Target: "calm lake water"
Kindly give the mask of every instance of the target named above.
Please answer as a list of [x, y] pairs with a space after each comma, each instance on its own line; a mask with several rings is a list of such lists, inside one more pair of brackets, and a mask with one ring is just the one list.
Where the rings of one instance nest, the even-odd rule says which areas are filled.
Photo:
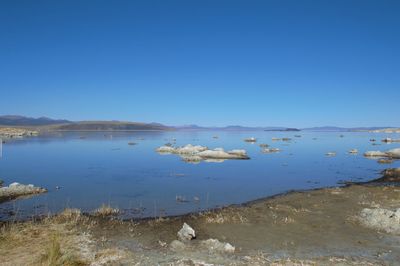
[[[0, 177], [7, 185], [12, 182], [27, 184], [31, 183], [49, 189], [48, 193], [26, 199], [18, 200], [0, 204], [0, 219], [22, 219], [34, 215], [58, 212], [67, 207], [79, 208], [90, 212], [104, 203], [123, 210], [122, 218], [145, 217], [175, 215], [232, 204], [236, 204], [292, 190], [316, 188], [336, 185], [343, 180], [364, 181], [377, 178], [381, 170], [388, 167], [400, 167], [398, 160], [390, 165], [380, 165], [374, 160], [363, 158], [362, 153], [368, 150], [385, 150], [399, 147], [399, 144], [384, 144], [379, 141], [385, 137], [400, 138], [399, 134], [319, 132], [236, 132], [179, 131], [175, 132], [83, 132], [53, 133], [48, 135], [11, 141], [3, 145], [3, 152], [0, 162]], [[194, 144], [208, 146], [209, 148], [246, 149], [251, 160], [229, 160], [222, 163], [211, 163], [190, 164], [183, 162], [178, 155], [159, 155], [154, 149], [168, 142], [176, 138], [176, 145]], [[280, 153], [262, 154], [259, 143], [265, 143], [282, 150]], [[272, 137], [292, 137], [292, 142], [272, 141]], [[254, 144], [244, 142], [243, 138], [256, 137], [259, 141]], [[347, 151], [353, 148], [359, 149], [359, 155], [350, 155]], [[176, 202], [176, 195], [185, 197], [189, 202]], [[324, 154], [331, 151], [338, 152], [336, 157], [328, 157]], [[372, 146], [369, 138], [376, 138], [378, 146]], [[134, 146], [127, 145], [130, 141], [137, 142]], [[193, 197], [198, 197], [200, 201], [194, 201]], [[301, 137], [295, 138], [298, 133]], [[219, 138], [213, 139], [216, 134]]]

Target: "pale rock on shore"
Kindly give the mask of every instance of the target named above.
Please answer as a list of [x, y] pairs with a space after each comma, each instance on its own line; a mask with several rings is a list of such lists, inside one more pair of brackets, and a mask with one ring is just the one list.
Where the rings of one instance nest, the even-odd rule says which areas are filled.
[[359, 216], [359, 220], [364, 226], [379, 230], [385, 231], [386, 233], [400, 234], [400, 208], [392, 211], [387, 209], [379, 208], [374, 209], [366, 208], [361, 211]]
[[181, 229], [182, 230], [179, 230], [177, 234], [178, 238], [182, 241], [188, 241], [196, 237], [196, 235], [194, 229], [189, 226], [188, 224], [184, 223]]

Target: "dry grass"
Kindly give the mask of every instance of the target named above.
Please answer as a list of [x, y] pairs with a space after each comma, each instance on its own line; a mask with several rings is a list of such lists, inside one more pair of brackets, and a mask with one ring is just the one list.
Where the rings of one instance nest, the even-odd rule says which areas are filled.
[[211, 224], [216, 224], [233, 223], [237, 223], [244, 224], [248, 222], [248, 219], [239, 212], [204, 212], [200, 214], [200, 218], [201, 217], [205, 218], [205, 222]]
[[120, 213], [120, 210], [117, 208], [112, 208], [109, 204], [107, 205], [103, 204], [103, 205], [94, 211], [94, 215], [97, 216], [109, 216], [116, 215]]
[[53, 235], [50, 242], [49, 242], [44, 254], [42, 255], [41, 259], [41, 263], [42, 265], [53, 266], [63, 265], [68, 266], [75, 266], [88, 265], [88, 264], [77, 258], [77, 256], [72, 253], [68, 252], [63, 252], [61, 249], [60, 241], [59, 240], [59, 236], [55, 235]]
[[61, 224], [48, 219], [40, 222], [33, 222], [13, 223], [3, 224], [0, 228], [0, 249], [1, 265], [66, 265], [70, 266], [75, 265], [86, 265], [85, 259], [81, 259], [81, 249], [87, 249], [87, 245], [88, 241], [83, 237], [79, 236], [76, 231], [66, 228], [65, 224]]

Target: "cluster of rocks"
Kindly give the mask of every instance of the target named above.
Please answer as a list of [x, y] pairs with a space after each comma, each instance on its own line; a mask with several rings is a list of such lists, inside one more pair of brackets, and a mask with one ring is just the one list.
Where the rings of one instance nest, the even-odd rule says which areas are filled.
[[8, 186], [2, 187], [0, 187], [0, 201], [9, 200], [22, 196], [24, 196], [43, 193], [47, 192], [47, 190], [43, 188], [39, 187], [35, 187], [33, 184], [26, 185], [15, 182]]
[[383, 151], [368, 151], [364, 153], [364, 156], [367, 157], [372, 157], [379, 158], [386, 157], [394, 159], [400, 159], [400, 148], [396, 148], [387, 151], [381, 152]]
[[198, 145], [193, 145], [189, 144], [184, 146], [179, 147], [175, 147], [171, 145], [165, 145], [160, 147], [155, 150], [161, 154], [176, 154], [180, 156], [185, 162], [194, 163], [198, 163], [202, 161], [211, 162], [221, 162], [228, 159], [250, 159], [245, 150], [236, 149], [234, 150], [226, 151], [222, 148], [218, 148], [211, 150], [207, 147]]
[[177, 234], [178, 240], [174, 240], [169, 244], [170, 248], [174, 251], [183, 251], [193, 247], [201, 250], [205, 250], [211, 253], [217, 252], [222, 253], [235, 253], [235, 247], [230, 244], [231, 243], [222, 242], [217, 239], [213, 239], [211, 238], [206, 240], [202, 240], [197, 243], [191, 243], [191, 239], [192, 240], [196, 238], [196, 234], [194, 229], [187, 224], [185, 222], [182, 227]]
[[36, 136], [40, 133], [37, 131], [20, 128], [1, 128], [0, 126], [0, 137], [3, 138], [20, 138], [28, 136]]

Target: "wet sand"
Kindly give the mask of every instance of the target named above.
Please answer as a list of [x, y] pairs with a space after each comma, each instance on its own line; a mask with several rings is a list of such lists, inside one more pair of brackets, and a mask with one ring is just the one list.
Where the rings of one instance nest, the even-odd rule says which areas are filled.
[[[239, 206], [233, 206], [218, 210], [182, 216], [138, 221], [122, 221], [108, 217], [95, 217], [86, 215], [70, 216], [66, 218], [54, 217], [47, 220], [48, 226], [43, 225], [44, 221], [33, 223], [44, 230], [48, 227], [61, 226], [68, 228], [68, 232], [76, 232], [71, 236], [83, 238], [92, 244], [80, 246], [75, 244], [75, 253], [84, 263], [102, 265], [176, 265], [397, 265], [400, 260], [400, 236], [383, 232], [362, 226], [357, 218], [363, 208], [378, 208], [395, 209], [400, 207], [400, 186], [373, 184], [355, 184], [340, 188], [329, 188], [299, 192], [294, 192], [252, 202]], [[186, 221], [196, 232], [196, 238], [180, 247], [171, 247], [171, 242], [177, 239], [177, 233]], [[202, 245], [202, 241], [211, 238], [232, 244], [236, 249], [233, 254], [215, 251], [211, 251]], [[14, 248], [0, 242], [0, 256], [8, 258], [9, 265], [13, 265]], [[25, 252], [29, 252], [29, 239], [23, 244], [28, 246]], [[75, 242], [69, 238], [65, 243]]]

